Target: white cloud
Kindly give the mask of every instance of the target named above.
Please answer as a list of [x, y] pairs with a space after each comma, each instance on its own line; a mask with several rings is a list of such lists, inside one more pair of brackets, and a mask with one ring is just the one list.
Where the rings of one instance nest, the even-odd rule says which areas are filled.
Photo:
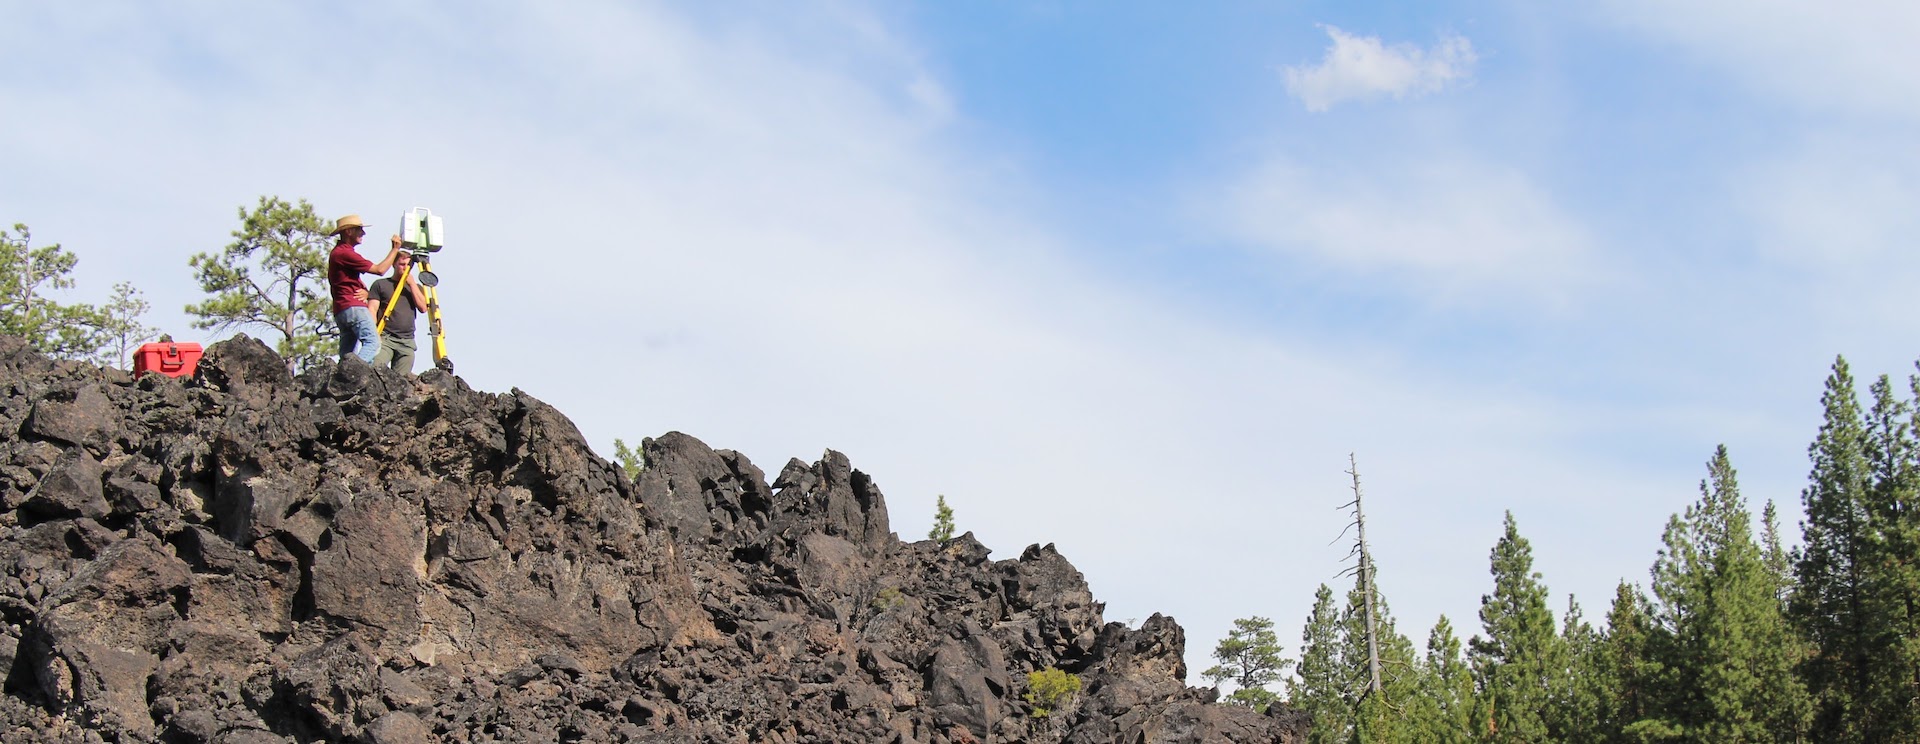
[[1766, 255], [1803, 271], [1846, 267], [1887, 266], [1890, 260], [1911, 254], [1912, 235], [1920, 234], [1920, 220], [1912, 206], [1920, 201], [1920, 158], [1911, 148], [1883, 147], [1886, 142], [1864, 142], [1850, 138], [1818, 138], [1732, 173], [1730, 191], [1753, 230], [1756, 247]]
[[1396, 99], [1433, 93], [1469, 81], [1477, 57], [1470, 41], [1458, 35], [1445, 35], [1431, 50], [1410, 44], [1385, 45], [1379, 37], [1353, 35], [1326, 24], [1325, 29], [1333, 42], [1318, 65], [1286, 66], [1283, 71], [1289, 93], [1302, 101], [1309, 111], [1324, 112], [1340, 102], [1390, 96]]
[[1777, 0], [1609, 0], [1591, 7], [1611, 22], [1675, 46], [1685, 55], [1717, 67], [1751, 90], [1781, 97], [1797, 105], [1827, 113], [1889, 115], [1907, 119], [1920, 118], [1920, 46], [1912, 42], [1920, 36], [1920, 4], [1898, 0], [1839, 0], [1819, 3]]
[[1906, 142], [1835, 134], [1816, 137], [1730, 173], [1728, 189], [1741, 247], [1750, 251], [1755, 263], [1779, 276], [1792, 277], [1789, 287], [1799, 314], [1822, 330], [1815, 337], [1824, 347], [1809, 352], [1826, 355], [1845, 348], [1850, 358], [1859, 358], [1870, 349], [1888, 349], [1885, 338], [1911, 338], [1920, 333], [1920, 320], [1912, 313], [1913, 287], [1920, 284], [1920, 262], [1913, 250], [1914, 235], [1920, 235], [1920, 218], [1912, 207], [1920, 201], [1920, 155]]
[[1515, 169], [1468, 159], [1434, 158], [1415, 163], [1392, 160], [1339, 167], [1314, 167], [1277, 156], [1244, 178], [1225, 201], [1232, 213], [1225, 217], [1240, 237], [1276, 255], [1357, 275], [1393, 282], [1404, 292], [1433, 299], [1459, 300], [1489, 288], [1534, 300], [1557, 298], [1568, 288], [1604, 280], [1594, 256], [1594, 242], [1578, 219], [1559, 206], [1549, 192]]
[[931, 75], [920, 74], [908, 85], [907, 92], [910, 98], [917, 103], [927, 116], [937, 122], [944, 122], [952, 117], [955, 107], [951, 94]]

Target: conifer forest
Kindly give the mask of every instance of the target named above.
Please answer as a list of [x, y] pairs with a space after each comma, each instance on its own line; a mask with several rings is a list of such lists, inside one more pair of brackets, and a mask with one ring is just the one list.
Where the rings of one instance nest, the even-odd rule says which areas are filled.
[[[1367, 590], [1360, 570], [1344, 597], [1323, 583], [1302, 631], [1298, 658], [1287, 658], [1268, 618], [1243, 619], [1212, 653], [1222, 663], [1202, 675], [1223, 687], [1225, 702], [1261, 707], [1282, 701], [1312, 717], [1312, 744], [1547, 742], [1602, 744], [1653, 742], [1920, 742], [1920, 471], [1919, 375], [1900, 385], [1883, 375], [1862, 390], [1842, 357], [1824, 383], [1822, 421], [1809, 446], [1810, 467], [1797, 516], [1768, 503], [1757, 510], [1741, 493], [1735, 466], [1723, 445], [1707, 461], [1697, 500], [1667, 522], [1646, 583], [1620, 582], [1604, 617], [1589, 618], [1576, 601], [1557, 608], [1512, 513], [1490, 554], [1491, 588], [1480, 601], [1478, 634], [1463, 630], [1443, 615], [1420, 645], [1396, 627], [1386, 597]], [[1277, 672], [1247, 679], [1245, 669], [1291, 669], [1282, 695]], [[1798, 543], [1785, 532], [1798, 522]]]

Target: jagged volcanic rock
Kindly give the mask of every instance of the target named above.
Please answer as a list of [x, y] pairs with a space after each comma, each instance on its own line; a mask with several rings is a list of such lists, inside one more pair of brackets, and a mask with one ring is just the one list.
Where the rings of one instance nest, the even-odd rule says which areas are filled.
[[[244, 337], [212, 346], [194, 378], [141, 377], [42, 358], [17, 338], [0, 337], [0, 670], [0, 739], [9, 742], [985, 742], [1304, 742], [1304, 721], [1277, 706], [1267, 715], [1213, 703], [1213, 692], [1186, 687], [1181, 627], [1158, 614], [1136, 629], [1105, 622], [1080, 573], [1049, 545], [997, 562], [972, 536], [904, 544], [890, 532], [884, 499], [874, 481], [832, 450], [812, 465], [793, 459], [771, 481], [743, 456], [674, 432], [642, 444], [648, 467], [636, 482], [596, 455], [562, 414], [524, 393], [483, 394], [436, 370], [410, 379], [350, 361], [291, 376], [271, 349]], [[1083, 690], [1044, 717], [1026, 699], [1028, 673], [1050, 667], [1079, 675]]]

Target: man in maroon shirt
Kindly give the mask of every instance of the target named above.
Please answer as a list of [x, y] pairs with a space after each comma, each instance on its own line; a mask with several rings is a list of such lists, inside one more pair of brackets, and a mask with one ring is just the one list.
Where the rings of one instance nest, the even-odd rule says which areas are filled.
[[371, 364], [380, 347], [375, 323], [366, 301], [367, 291], [359, 275], [368, 273], [379, 274], [388, 271], [400, 253], [401, 239], [397, 235], [392, 238], [392, 249], [380, 263], [371, 263], [357, 253], [356, 248], [362, 241], [366, 232], [364, 221], [357, 214], [340, 217], [332, 234], [340, 239], [329, 255], [327, 275], [335, 321], [340, 331], [339, 348], [342, 361], [351, 353]]

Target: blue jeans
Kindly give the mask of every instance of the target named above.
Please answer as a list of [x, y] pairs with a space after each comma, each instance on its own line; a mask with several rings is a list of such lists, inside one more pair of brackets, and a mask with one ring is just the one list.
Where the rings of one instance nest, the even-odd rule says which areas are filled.
[[362, 306], [352, 306], [336, 312], [334, 318], [340, 331], [339, 346], [340, 357], [343, 361], [350, 352], [358, 356], [365, 362], [371, 364], [380, 347], [376, 325], [369, 308]]

